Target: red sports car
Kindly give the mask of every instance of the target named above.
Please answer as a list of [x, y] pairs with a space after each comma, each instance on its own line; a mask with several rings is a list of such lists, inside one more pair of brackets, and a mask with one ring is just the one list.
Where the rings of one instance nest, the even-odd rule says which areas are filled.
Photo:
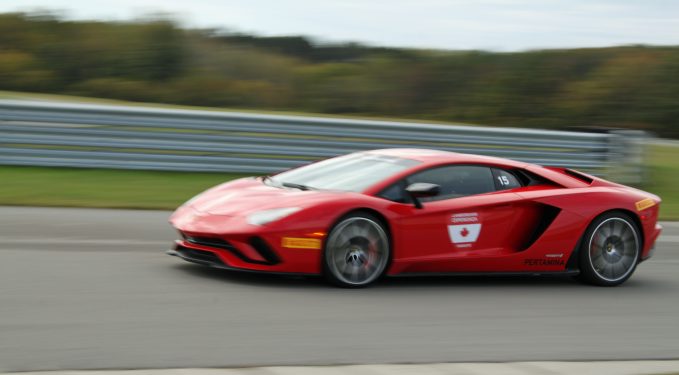
[[219, 268], [272, 273], [321, 274], [333, 283], [346, 287], [364, 287], [384, 275], [438, 274], [575, 274], [585, 282], [607, 286], [619, 285], [630, 277], [639, 262], [650, 257], [661, 227], [657, 222], [660, 197], [569, 169], [541, 166], [498, 158], [421, 149], [387, 149], [354, 153], [318, 162], [271, 176], [238, 179], [215, 187], [195, 197], [179, 208], [169, 219], [182, 236], [168, 253], [189, 261]]

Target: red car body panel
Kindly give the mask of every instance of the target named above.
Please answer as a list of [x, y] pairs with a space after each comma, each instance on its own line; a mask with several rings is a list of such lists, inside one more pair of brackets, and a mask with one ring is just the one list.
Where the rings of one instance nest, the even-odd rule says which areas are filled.
[[[225, 268], [262, 272], [320, 274], [324, 239], [338, 219], [355, 210], [366, 210], [382, 218], [390, 234], [392, 255], [387, 275], [422, 273], [542, 273], [578, 271], [572, 256], [589, 224], [602, 213], [613, 210], [624, 210], [636, 220], [642, 233], [643, 246], [641, 258], [647, 259], [662, 228], [657, 223], [660, 199], [655, 195], [591, 176], [504, 159], [426, 150], [403, 149], [374, 150], [369, 153], [417, 160], [421, 163], [369, 187], [361, 193], [337, 191], [305, 191], [267, 186], [261, 179], [249, 178], [226, 183], [207, 191], [181, 207], [171, 217], [170, 222], [183, 236], [175, 245], [179, 249], [198, 250], [218, 258]], [[479, 165], [529, 171], [550, 183], [424, 203], [422, 209], [410, 204], [393, 202], [376, 196], [383, 189], [417, 171], [448, 164]], [[299, 211], [265, 225], [248, 224], [247, 215], [258, 211], [291, 206], [299, 207]], [[203, 238], [229, 242], [229, 249], [192, 239]], [[465, 235], [477, 236], [474, 242], [452, 243], [451, 237]], [[276, 261], [267, 261], [268, 250], [275, 254]], [[203, 263], [215, 266], [209, 259]], [[258, 247], [263, 243], [266, 251]]]

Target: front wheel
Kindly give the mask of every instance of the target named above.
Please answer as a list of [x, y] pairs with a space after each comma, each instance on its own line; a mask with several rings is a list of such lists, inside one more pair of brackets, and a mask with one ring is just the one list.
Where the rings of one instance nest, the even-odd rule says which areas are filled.
[[629, 215], [619, 212], [612, 212], [601, 216], [594, 220], [586, 232], [580, 250], [580, 278], [587, 283], [604, 286], [615, 286], [621, 284], [631, 276], [637, 266], [641, 250], [641, 244], [639, 228]]
[[356, 213], [344, 217], [333, 227], [327, 239], [323, 255], [323, 268], [325, 277], [333, 284], [344, 287], [361, 287], [366, 286], [377, 280], [384, 272], [388, 263], [390, 255], [390, 249], [389, 238], [384, 227], [375, 216], [365, 213]]

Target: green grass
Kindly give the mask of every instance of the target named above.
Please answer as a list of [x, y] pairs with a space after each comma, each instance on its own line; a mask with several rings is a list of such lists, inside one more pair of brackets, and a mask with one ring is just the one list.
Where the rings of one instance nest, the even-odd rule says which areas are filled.
[[664, 220], [679, 220], [679, 147], [674, 146], [655, 145], [649, 148], [648, 153], [647, 162], [649, 167], [648, 174], [648, 183], [641, 187], [661, 197], [663, 201], [660, 207], [660, 217]]
[[61, 168], [23, 167], [0, 166], [0, 205], [11, 205], [123, 208], [162, 209], [173, 209], [196, 194], [210, 187], [226, 181], [245, 176], [241, 174], [213, 173], [188, 173], [172, 172]]
[[[244, 174], [210, 173], [194, 173], [63, 168], [21, 167], [0, 166], [0, 205], [66, 206], [73, 207], [137, 208], [144, 209], [173, 209], [194, 195], [210, 187], [229, 180], [245, 176]], [[648, 183], [640, 187], [658, 195], [664, 200], [661, 206], [661, 220], [679, 220], [679, 147], [667, 146], [650, 146], [648, 154]]]

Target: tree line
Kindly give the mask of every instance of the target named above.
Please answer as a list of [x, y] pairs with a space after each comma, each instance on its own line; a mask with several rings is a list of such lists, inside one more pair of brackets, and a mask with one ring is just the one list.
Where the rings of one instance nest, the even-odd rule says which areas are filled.
[[67, 21], [51, 13], [0, 13], [0, 89], [63, 94], [191, 105], [392, 117], [476, 123], [492, 125], [564, 129], [576, 127], [644, 129], [662, 136], [679, 138], [679, 47], [633, 46], [560, 50], [544, 50], [509, 53], [382, 48], [350, 43], [335, 44], [319, 43], [305, 37], [261, 37], [210, 29], [183, 29], [172, 20], [160, 18], [141, 19], [127, 22]]

